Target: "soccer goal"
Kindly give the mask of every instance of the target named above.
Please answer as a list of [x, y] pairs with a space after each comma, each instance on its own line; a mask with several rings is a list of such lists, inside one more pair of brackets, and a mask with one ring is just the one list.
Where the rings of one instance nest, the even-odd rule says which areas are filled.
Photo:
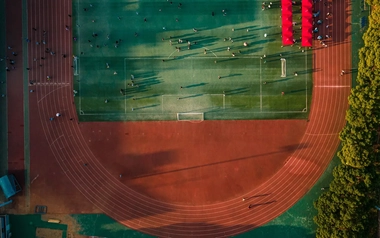
[[282, 58], [281, 59], [281, 77], [286, 77], [286, 59]]
[[203, 121], [204, 119], [204, 113], [177, 113], [177, 120], [180, 121]]
[[78, 57], [74, 57], [73, 60], [74, 75], [77, 76], [79, 75], [78, 68], [79, 61], [78, 63]]

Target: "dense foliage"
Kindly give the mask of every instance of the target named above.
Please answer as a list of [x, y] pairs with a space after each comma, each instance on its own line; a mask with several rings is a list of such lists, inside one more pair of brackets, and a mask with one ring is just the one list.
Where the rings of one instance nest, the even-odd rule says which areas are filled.
[[377, 211], [376, 206], [380, 206], [379, 196], [380, 192], [380, 161], [379, 150], [380, 106], [380, 7], [373, 6], [379, 4], [379, 0], [367, 0], [372, 5], [368, 29], [363, 36], [365, 46], [359, 51], [359, 60], [357, 82], [357, 86], [350, 91], [349, 102], [350, 107], [346, 114], [347, 123], [340, 134], [342, 148], [338, 155], [342, 163], [333, 170], [334, 178], [326, 192], [322, 194], [314, 204], [318, 212], [314, 220], [318, 226], [316, 233], [318, 237], [345, 237], [349, 238], [358, 237], [374, 237], [377, 231]]

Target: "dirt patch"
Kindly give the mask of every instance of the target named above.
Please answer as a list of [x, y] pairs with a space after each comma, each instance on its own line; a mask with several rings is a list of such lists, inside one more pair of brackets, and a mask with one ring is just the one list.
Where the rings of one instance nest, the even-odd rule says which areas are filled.
[[[88, 237], [86, 236], [82, 236], [77, 234], [81, 229], [80, 225], [76, 222], [77, 221], [70, 216], [71, 215], [59, 214], [45, 214], [41, 216], [41, 218], [42, 220], [47, 221], [50, 219], [60, 220], [60, 224], [66, 224], [67, 226], [67, 237], [70, 238], [77, 238]], [[61, 236], [55, 236], [58, 237], [63, 237]]]
[[39, 238], [53, 238], [62, 237], [63, 230], [58, 230], [46, 228], [37, 228], [36, 231], [36, 237]]

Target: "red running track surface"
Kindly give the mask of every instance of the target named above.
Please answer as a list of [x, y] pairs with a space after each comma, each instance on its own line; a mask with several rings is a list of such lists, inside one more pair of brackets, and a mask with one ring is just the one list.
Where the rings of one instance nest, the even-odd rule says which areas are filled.
[[[323, 16], [329, 11], [333, 13], [328, 30], [332, 37], [326, 41], [327, 47], [323, 47], [315, 40], [313, 57], [314, 79], [312, 110], [308, 121], [207, 121], [197, 124], [178, 122], [83, 123], [78, 125], [73, 102], [71, 58], [62, 58], [61, 54], [71, 55], [71, 33], [65, 30], [65, 25], [70, 25], [71, 1], [29, 0], [29, 33], [32, 39], [41, 39], [41, 30], [47, 30], [47, 45], [56, 52], [55, 57], [44, 53], [45, 46], [29, 44], [29, 65], [33, 64], [33, 57], [47, 56], [41, 68], [38, 63], [29, 71], [30, 79], [36, 80], [36, 92], [30, 95], [31, 149], [31, 204], [46, 204], [52, 213], [103, 212], [126, 226], [160, 237], [219, 237], [235, 235], [262, 225], [286, 211], [310, 189], [326, 168], [339, 145], [338, 134], [345, 122], [344, 117], [351, 84], [351, 74], [340, 75], [341, 69], [351, 69], [350, 17], [348, 2], [335, 2], [328, 10], [320, 1], [315, 8], [320, 8]], [[62, 113], [62, 117], [49, 121], [57, 112]], [[40, 31], [34, 32], [31, 27], [37, 27]], [[48, 74], [52, 80], [45, 79]], [[248, 210], [248, 204], [254, 205]]]

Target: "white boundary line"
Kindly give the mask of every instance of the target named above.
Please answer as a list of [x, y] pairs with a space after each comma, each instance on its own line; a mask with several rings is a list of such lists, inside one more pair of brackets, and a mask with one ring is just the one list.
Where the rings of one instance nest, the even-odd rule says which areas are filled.
[[[195, 95], [195, 94], [165, 94], [161, 95], [161, 113], [163, 114], [167, 114], [164, 111], [164, 97], [185, 97]], [[225, 108], [225, 94], [203, 94], [199, 96], [221, 96], [222, 98], [222, 106], [224, 110]], [[202, 113], [204, 113], [203, 111]]]
[[[223, 59], [260, 59], [260, 57], [259, 56], [249, 57], [244, 57], [234, 56], [236, 57], [230, 56], [218, 57], [217, 55], [216, 57], [210, 56], [189, 56], [181, 59], [181, 60], [188, 59], [216, 59], [214, 58]], [[154, 59], [158, 60], [162, 60], [162, 58], [158, 57], [126, 57], [123, 59], [134, 60], [154, 60]], [[175, 51], [173, 53], [169, 55], [166, 59], [171, 59], [169, 58]], [[204, 46], [203, 48], [205, 48]]]
[[[192, 94], [164, 94], [160, 96], [165, 97], [163, 96], [167, 97], [166, 96], [170, 97], [175, 96], [179, 97], [183, 96], [184, 97], [189, 96], [196, 95], [196, 93]], [[209, 94], [205, 93], [201, 95], [199, 96], [222, 96], [225, 94]]]
[[[308, 74], [306, 73], [305, 76], [305, 101], [306, 99], [305, 105], [306, 113], [308, 110], [308, 90], [307, 86], [308, 88], [308, 82], [307, 84], [308, 79], [307, 79]], [[304, 51], [306, 52], [305, 57], [305, 68], [306, 72], [307, 72], [308, 68], [307, 66], [308, 50]], [[312, 73], [311, 75], [313, 75]]]
[[67, 87], [71, 85], [68, 84], [66, 85], [64, 85], [53, 90], [46, 94], [37, 101], [37, 103], [39, 103], [45, 98], [51, 94], [52, 94], [61, 89]]
[[222, 98], [223, 96], [223, 109], [225, 109], [225, 94], [223, 94]]
[[69, 86], [72, 84], [63, 82], [62, 83], [58, 82], [35, 82], [37, 83], [33, 83], [33, 85], [29, 85], [29, 87], [36, 85], [41, 86], [45, 86], [58, 85]]
[[260, 86], [260, 98], [259, 96], [260, 100], [260, 112], [262, 112], [262, 102], [263, 98], [262, 91], [262, 61], [260, 58], [260, 64], [259, 62], [260, 68], [260, 78], [259, 76], [260, 82], [259, 80]]
[[[306, 111], [303, 109], [299, 111], [262, 111], [263, 104], [262, 83], [262, 61], [260, 60], [259, 67], [260, 74], [259, 78], [260, 88], [260, 96], [259, 94], [260, 102], [260, 112], [237, 112], [240, 114], [269, 114], [269, 113], [273, 114], [296, 113], [306, 113], [308, 109], [307, 106], [308, 101], [307, 96], [308, 96], [307, 83], [307, 73], [305, 79], [305, 88], [306, 106], [305, 104]], [[81, 97], [79, 97], [79, 110], [83, 112], [81, 115], [85, 116], [88, 115], [116, 115], [127, 114], [127, 101], [125, 97], [124, 102], [124, 113], [84, 113], [81, 107]], [[124, 58], [124, 88], [128, 87], [127, 86], [126, 71], [126, 60], [147, 59], [155, 59], [159, 60], [159, 58], [145, 57], [133, 57], [131, 58]], [[161, 96], [161, 114], [174, 114], [172, 113], [164, 113], [164, 97], [166, 96], [170, 97], [175, 96], [179, 96], [176, 94], [165, 94]], [[221, 58], [219, 59], [228, 58], [233, 58], [231, 57], [218, 57], [213, 53], [216, 57], [184, 57], [187, 58], [192, 59], [215, 58]], [[223, 109], [225, 109], [225, 94], [202, 94], [205, 95], [221, 95], [223, 102]], [[238, 57], [236, 58], [253, 59], [261, 59], [258, 56], [256, 57]], [[305, 58], [305, 69], [307, 70], [307, 62], [308, 51], [306, 51]], [[139, 114], [155, 114], [158, 112], [139, 112]], [[350, 87], [348, 86], [314, 86], [317, 87]], [[81, 92], [81, 82], [79, 79], [79, 89]], [[169, 58], [172, 54], [177, 51], [173, 51], [168, 57]], [[229, 112], [229, 114], [236, 114], [233, 112]], [[245, 70], [251, 70], [250, 68]], [[206, 49], [206, 47], [202, 47]], [[80, 43], [79, 46], [80, 48]]]
[[79, 72], [78, 67], [79, 61], [77, 56], [76, 56], [73, 58], [73, 62], [75, 62], [74, 75], [75, 76], [79, 76]]
[[[232, 115], [235, 114], [276, 114], [295, 113], [302, 114], [307, 113], [301, 110], [299, 111], [273, 111], [258, 112], [260, 111], [254, 112], [231, 112], [227, 113]], [[117, 115], [115, 116], [123, 115], [136, 114], [136, 113], [95, 113], [86, 113], [84, 112], [79, 115], [88, 116], [93, 116], [112, 115]], [[157, 112], [138, 112], [137, 114], [157, 114]], [[176, 112], [170, 112], [166, 113], [162, 113], [162, 115], [169, 115], [176, 114]]]
[[164, 114], [164, 98], [165, 94], [163, 95], [161, 95], [161, 113]]
[[[126, 90], [127, 86], [127, 85], [126, 81], [127, 83], [126, 68], [126, 58], [124, 58], [124, 90]], [[124, 114], [128, 113], [127, 112], [127, 100], [125, 96], [124, 98]]]
[[[204, 112], [192, 112], [190, 113], [177, 113], [177, 120], [179, 121], [193, 121], [193, 120], [184, 120], [180, 120], [179, 117], [180, 114], [187, 115], [202, 115], [202, 119], [200, 120], [199, 121], [204, 121]], [[195, 120], [194, 121], [197, 121], [199, 120]]]
[[[209, 58], [218, 58], [218, 57], [214, 52], [210, 50], [206, 47], [203, 47], [203, 48], [212, 53], [215, 57], [206, 57]], [[224, 57], [219, 57], [222, 58]], [[205, 58], [204, 56], [203, 58]]]
[[[211, 57], [205, 56], [203, 57], [199, 56], [195, 57], [189, 56], [191, 57], [184, 57], [187, 58], [191, 58], [189, 59], [198, 58], [218, 58], [218, 57], [213, 51], [209, 51], [210, 50], [206, 47], [201, 47], [203, 48], [212, 53], [215, 57]], [[176, 51], [176, 50], [172, 52], [167, 58], [167, 59], [171, 59], [170, 58]], [[147, 59], [158, 59], [156, 58], [144, 58]], [[231, 58], [229, 57], [219, 57], [222, 58]], [[129, 58], [132, 59], [140, 59], [138, 58]]]
[[78, 86], [79, 90], [78, 88], [79, 92], [79, 111], [82, 111], [81, 105], [82, 99], [82, 95], [81, 84], [81, 80], [80, 76], [78, 76], [78, 80], [79, 88]]
[[[77, 76], [78, 78], [79, 90], [78, 88], [79, 92], [79, 100], [78, 104], [79, 108], [78, 108], [80, 113], [81, 111], [82, 113], [81, 103], [82, 99], [81, 92], [82, 94], [81, 85], [81, 78], [79, 73], [79, 71]], [[79, 25], [78, 29], [78, 40], [81, 39], [80, 36], [80, 24], [79, 24], [80, 20], [79, 15], [80, 17], [79, 11], [80, 13], [79, 8], [79, 0], [77, 0], [77, 24]], [[81, 45], [78, 41], [78, 45], [79, 53], [80, 55], [81, 49]], [[78, 65], [78, 62], [77, 63]]]

